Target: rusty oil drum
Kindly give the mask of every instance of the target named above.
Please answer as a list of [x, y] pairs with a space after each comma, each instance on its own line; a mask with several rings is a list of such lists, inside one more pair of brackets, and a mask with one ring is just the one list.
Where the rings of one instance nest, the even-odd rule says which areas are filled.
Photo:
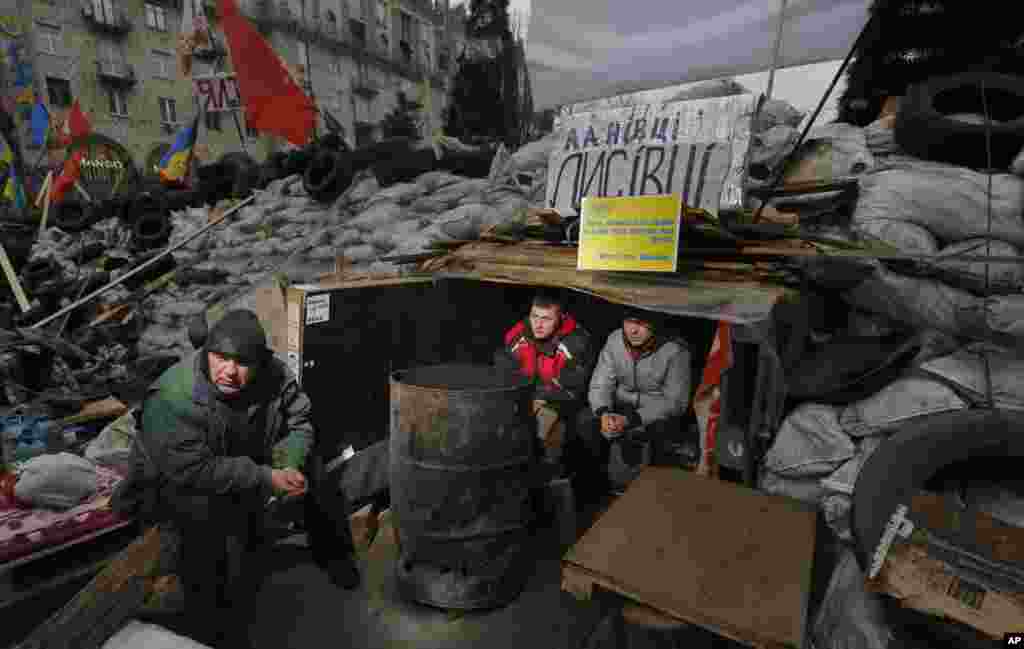
[[439, 365], [394, 372], [391, 377], [390, 470], [391, 509], [402, 545], [395, 571], [399, 591], [407, 599], [446, 609], [482, 609], [503, 606], [518, 597], [532, 571], [532, 549], [528, 527], [533, 515], [530, 494], [530, 473], [533, 465], [534, 427], [528, 412], [533, 389], [522, 379], [487, 366]]

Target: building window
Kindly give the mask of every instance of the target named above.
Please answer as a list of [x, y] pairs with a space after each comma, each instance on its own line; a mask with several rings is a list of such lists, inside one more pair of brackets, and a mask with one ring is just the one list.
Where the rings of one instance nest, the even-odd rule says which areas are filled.
[[72, 102], [71, 88], [70, 81], [58, 78], [48, 77], [46, 81], [50, 105], [57, 107], [69, 107]]
[[92, 0], [93, 19], [98, 23], [109, 25], [117, 25], [117, 18], [114, 11], [113, 0]]
[[413, 41], [413, 18], [409, 13], [401, 12], [401, 40], [411, 44]]
[[165, 32], [167, 31], [167, 11], [165, 7], [150, 3], [145, 3], [145, 10], [146, 26], [150, 29]]
[[110, 88], [108, 92], [110, 111], [112, 115], [126, 117], [128, 116], [128, 110], [127, 93], [124, 89], [116, 88]]
[[55, 27], [39, 24], [37, 33], [38, 37], [38, 47], [40, 52], [54, 55], [59, 54], [59, 47], [61, 35], [60, 29]]
[[205, 119], [207, 130], [217, 131], [222, 131], [221, 118], [221, 112], [205, 112]]
[[171, 98], [160, 97], [159, 102], [161, 118], [161, 123], [171, 125], [177, 124], [176, 103], [175, 99]]
[[338, 22], [337, 16], [334, 11], [328, 10], [326, 13], [326, 21], [328, 29], [333, 32], [337, 30], [337, 26]]
[[161, 78], [170, 79], [174, 78], [173, 61], [170, 53], [155, 50], [152, 52], [154, 67], [154, 76]]

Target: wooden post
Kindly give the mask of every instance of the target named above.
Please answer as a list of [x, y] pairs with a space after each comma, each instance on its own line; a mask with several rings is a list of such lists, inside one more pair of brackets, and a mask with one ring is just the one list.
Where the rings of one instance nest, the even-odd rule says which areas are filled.
[[51, 205], [52, 187], [48, 187], [45, 193], [43, 213], [40, 223], [39, 235], [38, 238], [42, 238], [41, 237], [46, 228], [50, 205]]
[[0, 266], [2, 266], [3, 272], [13, 291], [16, 299], [23, 313], [30, 309], [30, 304], [19, 280], [15, 272], [12, 264], [1, 241], [0, 244]]
[[44, 180], [44, 182], [35, 200], [35, 207], [40, 208], [42, 207], [46, 196], [48, 194], [52, 180], [53, 172], [51, 169], [48, 173]]

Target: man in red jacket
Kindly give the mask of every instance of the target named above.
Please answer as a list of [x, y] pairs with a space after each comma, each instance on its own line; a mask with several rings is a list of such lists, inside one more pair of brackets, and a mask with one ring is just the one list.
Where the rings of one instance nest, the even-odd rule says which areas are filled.
[[533, 381], [536, 387], [533, 408], [538, 424], [538, 435], [544, 447], [545, 459], [556, 466], [560, 464], [566, 436], [566, 422], [572, 422], [581, 408], [586, 404], [587, 384], [592, 363], [590, 336], [569, 313], [565, 312], [563, 299], [553, 294], [541, 291], [534, 297], [528, 317], [517, 323], [505, 334], [504, 345], [495, 355], [495, 363], [498, 367], [517, 372]]

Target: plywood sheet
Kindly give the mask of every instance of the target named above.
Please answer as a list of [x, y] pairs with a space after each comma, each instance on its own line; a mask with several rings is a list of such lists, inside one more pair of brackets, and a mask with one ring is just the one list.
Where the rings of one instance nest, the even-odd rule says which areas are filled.
[[791, 500], [768, 495], [734, 484], [706, 479], [676, 468], [648, 467], [563, 559], [566, 570], [577, 575], [591, 575], [595, 582], [662, 612], [756, 646], [803, 646], [815, 543], [817, 511]]

